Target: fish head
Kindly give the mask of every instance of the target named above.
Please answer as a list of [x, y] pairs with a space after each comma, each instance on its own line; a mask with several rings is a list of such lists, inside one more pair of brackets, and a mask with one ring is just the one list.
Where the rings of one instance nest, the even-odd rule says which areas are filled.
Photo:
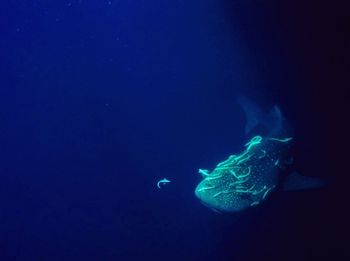
[[234, 191], [229, 191], [227, 186], [225, 184], [221, 184], [222, 180], [218, 183], [219, 182], [214, 182], [203, 179], [198, 185], [195, 190], [195, 196], [199, 199], [202, 204], [211, 209], [217, 212], [225, 213], [238, 212], [244, 210], [248, 208], [255, 202], [255, 198], [248, 193], [242, 193]]

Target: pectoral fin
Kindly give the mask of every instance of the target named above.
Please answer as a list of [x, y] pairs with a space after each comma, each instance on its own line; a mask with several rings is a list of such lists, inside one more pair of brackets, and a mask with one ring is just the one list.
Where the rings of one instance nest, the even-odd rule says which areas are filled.
[[292, 191], [299, 190], [314, 189], [321, 188], [327, 186], [326, 181], [319, 178], [315, 178], [311, 177], [303, 176], [296, 172], [292, 172], [291, 174], [287, 176], [281, 188], [285, 191]]

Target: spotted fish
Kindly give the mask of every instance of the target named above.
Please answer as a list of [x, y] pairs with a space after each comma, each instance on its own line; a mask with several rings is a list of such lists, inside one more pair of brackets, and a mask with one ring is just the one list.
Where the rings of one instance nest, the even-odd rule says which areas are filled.
[[[203, 179], [196, 188], [195, 193], [196, 197], [206, 206], [216, 211], [223, 212], [238, 212], [258, 205], [269, 197], [281, 184], [282, 177], [286, 170], [292, 163], [292, 155], [290, 155], [290, 149], [293, 143], [293, 138], [288, 131], [280, 110], [276, 105], [268, 115], [264, 116], [255, 104], [248, 100], [241, 98], [240, 102], [247, 117], [246, 131], [249, 132], [259, 125], [263, 125], [269, 130], [265, 136], [257, 135], [253, 137], [246, 143], [242, 152], [236, 155], [232, 155], [222, 162], [221, 162], [211, 171], [203, 169], [198, 169]], [[294, 172], [285, 179], [285, 184], [293, 184], [293, 180], [298, 180], [297, 186], [285, 189], [297, 189], [313, 187], [317, 187], [322, 183], [315, 179], [304, 177]]]

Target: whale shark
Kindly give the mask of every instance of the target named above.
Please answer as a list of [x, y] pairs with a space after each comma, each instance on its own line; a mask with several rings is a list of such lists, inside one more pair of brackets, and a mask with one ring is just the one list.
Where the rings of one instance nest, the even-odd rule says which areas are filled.
[[271, 194], [279, 188], [287, 191], [320, 187], [324, 184], [321, 180], [300, 175], [296, 171], [291, 171], [293, 162], [293, 155], [291, 155], [291, 148], [294, 142], [294, 138], [291, 134], [290, 128], [285, 120], [279, 107], [275, 105], [266, 115], [255, 103], [244, 97], [239, 97], [238, 102], [245, 113], [247, 122], [245, 128], [246, 134], [254, 130], [259, 129], [264, 135], [255, 135], [246, 142], [242, 151], [237, 154], [231, 155], [225, 160], [217, 164], [213, 170], [199, 169], [199, 173], [202, 179], [195, 189], [195, 194], [202, 204], [215, 211], [223, 213], [238, 212], [258, 205], [262, 202], [269, 198]]

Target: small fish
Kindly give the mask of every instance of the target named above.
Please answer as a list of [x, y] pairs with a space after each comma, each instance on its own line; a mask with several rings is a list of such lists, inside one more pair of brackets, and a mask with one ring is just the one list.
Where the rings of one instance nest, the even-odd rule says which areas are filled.
[[164, 185], [171, 182], [171, 181], [165, 178], [160, 180], [157, 182], [157, 186], [160, 190], [161, 189], [161, 185]]
[[279, 108], [275, 106], [268, 115], [264, 115], [254, 103], [242, 97], [240, 103], [246, 115], [247, 119], [246, 132], [250, 132], [258, 127], [262, 127], [268, 133], [265, 135], [257, 135], [252, 138], [245, 144], [245, 148], [239, 155], [231, 155], [224, 161], [218, 164], [212, 171], [200, 169], [199, 172], [203, 178], [194, 191], [196, 196], [205, 206], [220, 212], [238, 212], [258, 205], [269, 197], [269, 195], [279, 187], [286, 191], [319, 187], [324, 183], [318, 179], [301, 176], [295, 172], [285, 173], [287, 168], [291, 167], [291, 160], [290, 150], [293, 140], [288, 129], [285, 121]]

